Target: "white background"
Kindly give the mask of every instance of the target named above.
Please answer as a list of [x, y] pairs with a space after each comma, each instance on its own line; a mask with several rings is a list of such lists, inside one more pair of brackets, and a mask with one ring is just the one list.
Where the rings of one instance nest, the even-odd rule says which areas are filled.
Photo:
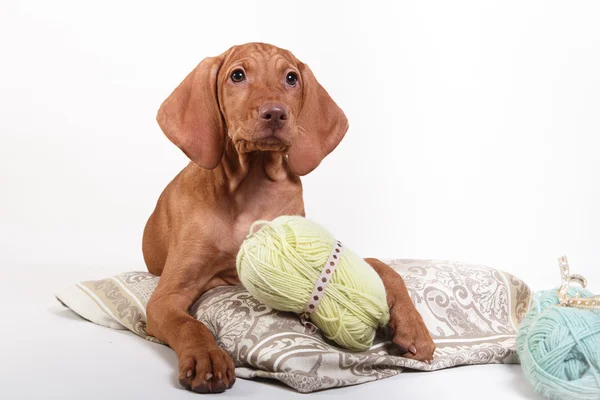
[[524, 278], [535, 290], [558, 285], [557, 256], [568, 254], [574, 271], [587, 276], [594, 291], [600, 293], [600, 156], [600, 22], [600, 4], [596, 1], [400, 1], [396, 2], [288, 1], [144, 1], [2, 1], [0, 8], [0, 272], [4, 301], [19, 302], [27, 295], [14, 281], [32, 277], [48, 291], [43, 312], [52, 305], [52, 286], [101, 277], [120, 271], [145, 269], [141, 253], [142, 229], [162, 189], [188, 161], [162, 134], [154, 119], [159, 104], [202, 58], [219, 54], [234, 44], [260, 40], [288, 49], [310, 66], [320, 82], [345, 111], [351, 127], [342, 144], [304, 181], [307, 215], [327, 227], [357, 253], [377, 257], [453, 259], [499, 267]]

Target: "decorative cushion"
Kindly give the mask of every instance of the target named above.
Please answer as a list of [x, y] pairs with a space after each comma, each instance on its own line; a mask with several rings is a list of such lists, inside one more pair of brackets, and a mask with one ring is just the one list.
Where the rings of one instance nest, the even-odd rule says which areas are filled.
[[[190, 313], [205, 324], [213, 333], [219, 346], [228, 352], [236, 364], [236, 375], [241, 378], [265, 378], [276, 379], [301, 392], [307, 392], [368, 382], [396, 375], [406, 368], [428, 371], [460, 365], [492, 363], [518, 363], [515, 348], [515, 338], [518, 326], [529, 306], [530, 290], [524, 282], [505, 272], [483, 266], [446, 261], [401, 259], [388, 262], [404, 279], [414, 303], [428, 327], [437, 347], [432, 365], [398, 356], [385, 331], [381, 331], [370, 350], [362, 352], [350, 352], [324, 340], [320, 332], [312, 333], [305, 329], [295, 314], [276, 311], [258, 302], [242, 286], [218, 287], [207, 292], [190, 308]], [[128, 272], [103, 280], [82, 282], [59, 291], [56, 296], [61, 302], [83, 317], [95, 323], [117, 329], [127, 329], [144, 338], [156, 342], [160, 342], [146, 333], [146, 305], [160, 278], [145, 272]]]

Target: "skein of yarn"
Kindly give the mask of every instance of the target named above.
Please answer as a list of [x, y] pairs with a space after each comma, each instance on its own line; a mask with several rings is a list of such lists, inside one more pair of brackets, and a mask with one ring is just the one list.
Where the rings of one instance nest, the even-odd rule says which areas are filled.
[[537, 392], [550, 399], [571, 400], [600, 400], [600, 297], [594, 297], [589, 291], [583, 290], [579, 291], [569, 286], [570, 282], [575, 281], [585, 288], [585, 279], [578, 275], [570, 275], [566, 257], [562, 257], [559, 261], [563, 275], [563, 284], [560, 289], [538, 292], [533, 296], [529, 312], [521, 323], [517, 339], [517, 350], [524, 373]]
[[[253, 225], [237, 256], [236, 265], [241, 282], [256, 299], [277, 310], [302, 314], [309, 302], [326, 264], [335, 255], [337, 240], [321, 226], [305, 218], [297, 216], [281, 216], [272, 221], [257, 221]], [[385, 327], [389, 320], [389, 312], [384, 285], [379, 276], [367, 263], [348, 248], [344, 248], [339, 257], [335, 256], [337, 265], [319, 299], [315, 309], [310, 315], [310, 319], [323, 333], [327, 338], [350, 350], [366, 350], [371, 346], [378, 327]], [[258, 225], [263, 225], [260, 229], [252, 233]]]

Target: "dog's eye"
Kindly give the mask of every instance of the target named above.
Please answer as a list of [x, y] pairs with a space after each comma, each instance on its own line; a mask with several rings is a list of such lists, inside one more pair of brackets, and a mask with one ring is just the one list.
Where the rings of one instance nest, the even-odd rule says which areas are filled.
[[245, 74], [243, 70], [239, 69], [232, 71], [231, 77], [232, 81], [237, 82], [242, 82], [244, 79], [245, 81]]
[[291, 86], [295, 86], [298, 80], [298, 77], [296, 73], [294, 72], [289, 72], [286, 77], [286, 83]]

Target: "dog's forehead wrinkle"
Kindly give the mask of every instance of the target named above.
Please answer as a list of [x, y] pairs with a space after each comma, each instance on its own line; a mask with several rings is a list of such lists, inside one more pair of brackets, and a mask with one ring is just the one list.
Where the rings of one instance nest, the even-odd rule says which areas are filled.
[[277, 54], [271, 57], [260, 57], [250, 56], [230, 59], [226, 66], [227, 69], [232, 69], [240, 67], [244, 68], [248, 72], [270, 72], [273, 70], [280, 72], [294, 65], [290, 61], [281, 55]]
[[227, 58], [234, 57], [243, 57], [247, 55], [259, 55], [265, 58], [270, 58], [276, 55], [281, 56], [289, 61], [290, 63], [295, 64], [297, 60], [295, 56], [288, 50], [266, 43], [255, 42], [251, 43], [248, 43], [231, 47], [227, 52]]
[[292, 66], [293, 66], [288, 59], [280, 55], [276, 56], [271, 60], [275, 63], [275, 67], [276, 69], [280, 69], [282, 70], [287, 69]]
[[295, 66], [295, 58], [290, 51], [265, 43], [248, 43], [246, 44], [232, 47], [229, 51], [226, 62], [235, 62], [235, 60], [240, 60], [250, 58], [260, 61], [266, 62], [270, 60], [281, 59], [285, 60]]

